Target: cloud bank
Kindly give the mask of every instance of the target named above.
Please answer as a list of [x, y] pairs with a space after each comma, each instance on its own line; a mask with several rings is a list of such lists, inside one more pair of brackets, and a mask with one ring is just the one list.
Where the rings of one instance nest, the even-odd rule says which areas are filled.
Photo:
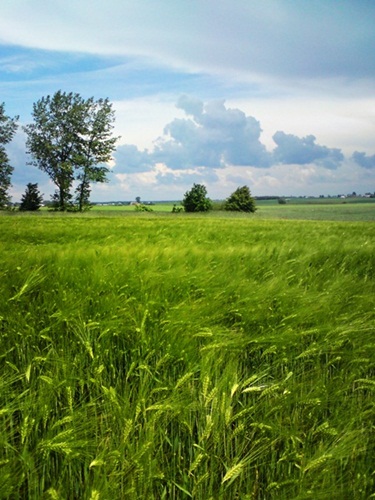
[[115, 171], [119, 173], [143, 172], [152, 170], [155, 164], [163, 164], [171, 170], [185, 170], [201, 168], [210, 169], [221, 169], [232, 166], [243, 167], [268, 168], [276, 164], [288, 165], [292, 164], [299, 165], [315, 164], [328, 169], [337, 169], [345, 158], [341, 150], [317, 144], [314, 135], [300, 137], [277, 130], [273, 137], [276, 146], [273, 151], [268, 151], [261, 141], [262, 130], [259, 121], [238, 109], [226, 108], [224, 100], [205, 102], [185, 95], [179, 98], [176, 107], [184, 111], [186, 118], [175, 119], [165, 126], [163, 136], [155, 140], [153, 151], [145, 150], [141, 151], [134, 145], [120, 145], [115, 154], [116, 167]]

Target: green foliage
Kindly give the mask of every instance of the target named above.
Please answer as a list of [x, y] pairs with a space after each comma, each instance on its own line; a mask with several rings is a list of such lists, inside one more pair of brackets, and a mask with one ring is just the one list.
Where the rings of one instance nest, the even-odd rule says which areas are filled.
[[19, 209], [21, 211], [37, 211], [42, 206], [43, 202], [43, 197], [38, 189], [38, 183], [28, 183], [24, 194], [22, 195], [21, 202]]
[[0, 466], [0, 498], [258, 499], [320, 499], [371, 498], [375, 487], [373, 469], [375, 443], [374, 426], [375, 313], [373, 299], [375, 291], [374, 231], [371, 223], [260, 220], [243, 216], [144, 216], [131, 212], [128, 217], [85, 214], [12, 215], [0, 217]]
[[251, 212], [255, 212], [256, 210], [255, 201], [250, 192], [248, 186], [243, 186], [237, 188], [227, 199], [224, 204], [224, 209], [228, 211]]
[[212, 206], [212, 202], [207, 196], [207, 190], [205, 186], [201, 184], [194, 184], [190, 191], [187, 191], [184, 196], [183, 201], [181, 202], [186, 212], [205, 212], [211, 210]]
[[92, 182], [106, 182], [106, 175], [109, 169], [104, 163], [110, 160], [117, 138], [110, 136], [113, 128], [114, 113], [108, 99], [100, 99], [96, 101], [92, 97], [86, 100], [76, 93], [67, 93], [59, 91], [52, 96], [45, 97], [34, 103], [32, 116], [35, 123], [27, 125], [24, 129], [27, 135], [27, 143], [28, 152], [33, 158], [32, 164], [46, 172], [57, 187], [57, 194], [52, 198], [58, 209], [63, 211], [71, 208], [73, 196], [70, 191], [74, 180], [78, 181], [75, 203], [80, 212], [89, 204], [90, 186]]
[[1, 102], [0, 107], [0, 210], [9, 204], [10, 200], [8, 193], [9, 189], [11, 186], [11, 176], [14, 169], [10, 164], [6, 151], [4, 146], [11, 141], [16, 131], [18, 116], [11, 118], [5, 114], [5, 104]]
[[172, 211], [172, 213], [181, 213], [183, 211], [183, 207], [179, 206], [178, 206], [175, 204], [173, 204]]
[[279, 197], [278, 200], [278, 204], [283, 205], [285, 205], [287, 202], [285, 198], [281, 197]]
[[153, 212], [153, 209], [151, 207], [144, 204], [139, 204], [137, 203], [134, 207], [134, 209], [138, 212]]

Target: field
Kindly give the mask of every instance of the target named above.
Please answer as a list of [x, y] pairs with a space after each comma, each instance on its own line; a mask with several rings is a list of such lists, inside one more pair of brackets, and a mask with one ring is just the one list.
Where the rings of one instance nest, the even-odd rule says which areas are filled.
[[288, 205], [258, 211], [254, 216], [205, 215], [92, 212], [86, 215], [15, 214], [0, 216], [0, 498], [9, 499], [246, 499], [367, 499], [375, 496], [375, 378], [375, 233], [373, 211], [344, 213], [349, 205], [328, 207], [338, 220], [282, 220]]
[[[279, 205], [277, 200], [265, 200], [257, 201], [257, 211], [252, 217], [259, 219], [329, 220], [354, 221], [375, 221], [375, 198], [357, 198], [344, 200], [335, 198], [327, 199], [296, 199], [288, 200], [287, 205]], [[124, 215], [135, 214], [136, 210], [134, 206], [94, 206], [90, 214], [107, 216], [112, 215]], [[164, 214], [171, 213], [174, 202], [164, 202], [149, 206], [155, 214]], [[223, 212], [214, 210], [208, 216], [229, 217], [249, 217], [245, 214]], [[214, 204], [218, 207], [222, 204], [217, 202]], [[178, 201], [175, 206], [179, 206]]]

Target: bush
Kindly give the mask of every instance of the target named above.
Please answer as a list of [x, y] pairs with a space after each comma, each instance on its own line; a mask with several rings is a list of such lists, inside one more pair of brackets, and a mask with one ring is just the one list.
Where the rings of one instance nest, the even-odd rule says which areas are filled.
[[212, 204], [211, 200], [207, 196], [207, 190], [205, 186], [201, 184], [194, 184], [191, 190], [186, 192], [183, 199], [182, 204], [186, 212], [204, 212], [208, 211], [212, 209]]
[[178, 206], [175, 204], [174, 204], [172, 209], [172, 213], [179, 213], [183, 211], [183, 207]]
[[236, 189], [227, 199], [224, 204], [224, 209], [228, 211], [255, 212], [256, 210], [255, 201], [250, 192], [248, 186], [243, 186]]
[[283, 205], [287, 203], [285, 198], [281, 197], [279, 198], [278, 199], [278, 203]]
[[139, 212], [153, 212], [153, 209], [150, 207], [144, 204], [136, 204], [135, 206], [135, 210]]

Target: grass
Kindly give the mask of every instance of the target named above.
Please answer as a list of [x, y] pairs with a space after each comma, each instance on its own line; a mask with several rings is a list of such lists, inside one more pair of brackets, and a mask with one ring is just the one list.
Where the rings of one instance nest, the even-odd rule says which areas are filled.
[[0, 218], [0, 294], [0, 498], [101, 499], [113, 498], [278, 499], [317, 499], [370, 498], [374, 493], [374, 422], [375, 312], [374, 308], [375, 234], [372, 222], [261, 220], [258, 216], [238, 217], [141, 214], [122, 216], [92, 214], [87, 216], [21, 215]]
[[[359, 221], [375, 221], [375, 199], [369, 198], [337, 199], [339, 198], [323, 199], [300, 199], [296, 198], [288, 201], [286, 205], [279, 205], [277, 200], [263, 200], [257, 201], [257, 213], [249, 216], [259, 219], [282, 219], [305, 220]], [[135, 206], [94, 206], [91, 212], [92, 215], [106, 216], [111, 214], [114, 215], [130, 215], [135, 213]], [[155, 214], [170, 214], [174, 203], [158, 203], [150, 207]], [[250, 217], [246, 214], [240, 214], [216, 211], [209, 213], [210, 217], [214, 216], [219, 217]]]
[[375, 202], [369, 202], [367, 203], [345, 203], [335, 204], [337, 203], [328, 204], [318, 203], [314, 204], [304, 203], [300, 203], [281, 205], [267, 205], [263, 206], [259, 203], [259, 210], [255, 213], [259, 218], [266, 219], [308, 220], [354, 221], [375, 221]]
[[[94, 212], [108, 213], [113, 211], [118, 212], [128, 212], [132, 213], [136, 212], [136, 206], [132, 205], [94, 205], [91, 210]], [[146, 206], [155, 212], [171, 212], [174, 204], [173, 202], [158, 202], [153, 205], [148, 205]], [[179, 205], [178, 201], [175, 205]]]

